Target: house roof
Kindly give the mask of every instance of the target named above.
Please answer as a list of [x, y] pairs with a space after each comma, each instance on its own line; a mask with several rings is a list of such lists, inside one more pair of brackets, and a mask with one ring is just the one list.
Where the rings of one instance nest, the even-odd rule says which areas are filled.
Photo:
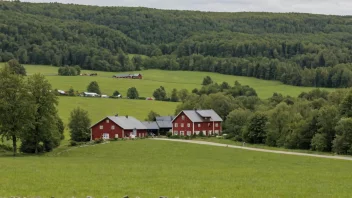
[[147, 127], [148, 130], [158, 130], [159, 128], [159, 127], [156, 122], [152, 122], [146, 121], [147, 122], [142, 122], [143, 125]]
[[169, 121], [156, 121], [156, 122], [160, 129], [161, 128], [172, 128], [172, 124], [171, 120]]
[[[179, 113], [179, 115], [175, 117], [178, 117], [182, 112], [193, 122], [204, 122], [208, 121], [215, 122], [223, 121], [222, 119], [214, 110], [210, 109], [211, 110], [183, 110], [183, 111]], [[173, 120], [175, 120], [174, 118]], [[210, 120], [207, 120], [208, 119]]]
[[139, 74], [119, 74], [113, 75], [116, 77], [137, 77], [142, 74], [137, 73]]
[[156, 121], [171, 121], [176, 117], [174, 116], [158, 116], [160, 117], [156, 117]]
[[126, 130], [137, 129], [147, 129], [147, 127], [140, 122], [140, 121], [135, 118], [131, 116], [109, 116], [107, 117], [122, 128]]

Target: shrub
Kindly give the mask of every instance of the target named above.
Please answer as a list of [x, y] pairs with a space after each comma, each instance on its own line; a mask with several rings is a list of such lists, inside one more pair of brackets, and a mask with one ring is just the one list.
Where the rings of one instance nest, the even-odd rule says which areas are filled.
[[11, 151], [14, 149], [10, 146], [6, 145], [0, 145], [0, 150]]
[[185, 136], [184, 140], [185, 139], [188, 140], [192, 139], [191, 136], [187, 136], [189, 135]]
[[95, 145], [96, 144], [99, 144], [105, 141], [101, 138], [98, 138], [94, 140]]
[[174, 135], [169, 138], [173, 139], [180, 139], [180, 136], [178, 135]]
[[199, 134], [200, 137], [204, 137], [205, 136], [203, 132], [201, 131]]
[[142, 100], [146, 100], [146, 97], [140, 97], [137, 99]]
[[166, 136], [169, 138], [172, 136], [172, 132], [167, 132]]
[[185, 139], [185, 137], [186, 136], [182, 135], [178, 137], [181, 139]]
[[78, 145], [76, 141], [71, 140], [70, 142], [70, 146], [77, 146]]

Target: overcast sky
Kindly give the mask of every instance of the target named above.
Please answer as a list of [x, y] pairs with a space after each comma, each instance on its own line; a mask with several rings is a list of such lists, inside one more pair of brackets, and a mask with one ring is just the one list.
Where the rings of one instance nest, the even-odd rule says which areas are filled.
[[295, 12], [314, 13], [323, 14], [346, 15], [352, 15], [352, 0], [23, 0], [21, 1], [36, 2], [54, 2], [69, 3], [104, 6], [138, 6], [154, 8], [166, 9], [189, 10], [214, 11], [229, 12], [252, 11], [279, 12]]

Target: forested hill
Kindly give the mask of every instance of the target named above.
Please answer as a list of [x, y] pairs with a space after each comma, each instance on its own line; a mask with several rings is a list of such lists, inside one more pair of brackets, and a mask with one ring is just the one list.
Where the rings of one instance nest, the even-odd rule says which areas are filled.
[[[163, 10], [144, 8], [104, 7], [60, 4], [56, 3], [40, 4], [12, 2], [0, 2], [0, 44], [1, 48], [0, 57], [2, 62], [16, 57], [21, 63], [61, 65], [79, 65], [85, 69], [116, 71], [126, 71], [138, 69], [142, 67], [175, 70], [188, 70], [207, 71], [281, 81], [287, 84], [302, 86], [343, 87], [352, 87], [352, 16], [331, 16], [307, 14], [241, 13], [214, 13], [208, 12]], [[127, 54], [135, 54], [148, 55], [147, 59], [136, 55], [132, 58]]]

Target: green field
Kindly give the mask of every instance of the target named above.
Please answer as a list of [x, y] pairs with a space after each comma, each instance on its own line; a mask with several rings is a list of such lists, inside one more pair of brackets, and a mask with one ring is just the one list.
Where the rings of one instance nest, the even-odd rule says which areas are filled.
[[257, 152], [210, 146], [150, 140], [112, 142], [108, 144], [76, 148], [60, 153], [52, 153], [48, 156], [32, 157], [0, 157], [0, 196], [7, 196], [16, 195], [20, 196], [63, 197], [84, 197], [88, 196], [101, 197], [121, 197], [126, 194], [131, 197], [152, 198], [160, 196], [177, 197], [198, 197], [203, 198], [217, 197], [221, 198], [246, 197], [350, 197], [352, 192], [350, 185], [352, 178], [350, 172], [351, 162], [347, 161], [283, 155]]
[[88, 111], [93, 125], [93, 123], [97, 122], [106, 116], [115, 115], [115, 114], [132, 116], [138, 119], [143, 120], [147, 117], [148, 113], [152, 110], [159, 113], [161, 115], [174, 115], [176, 107], [179, 103], [165, 102], [154, 101], [138, 100], [117, 99], [101, 98], [96, 98], [74, 97], [59, 97], [59, 115], [66, 124], [68, 120], [71, 112], [75, 107], [80, 107]]
[[[103, 94], [111, 95], [116, 90], [120, 91], [125, 96], [129, 87], [135, 86], [139, 92], [140, 96], [147, 97], [151, 97], [154, 90], [160, 86], [164, 86], [169, 94], [173, 88], [190, 90], [201, 87], [201, 83], [204, 77], [208, 75], [216, 82], [220, 83], [225, 81], [233, 85], [236, 80], [240, 82], [241, 84], [253, 87], [261, 98], [270, 98], [274, 92], [282, 93], [283, 95], [298, 96], [301, 92], [306, 91], [306, 92], [314, 89], [310, 87], [300, 87], [285, 85], [277, 81], [270, 81], [247, 77], [233, 76], [214, 73], [202, 72], [178, 71], [150, 70], [136, 71], [139, 73], [143, 74], [143, 80], [117, 79], [112, 78], [112, 76], [117, 73], [109, 72], [95, 72], [99, 75], [95, 77], [85, 76], [76, 76], [72, 77], [66, 76], [57, 76], [57, 67], [43, 66], [26, 66], [27, 73], [31, 74], [40, 72], [48, 76], [48, 80], [52, 83], [53, 87], [62, 90], [67, 90], [71, 87], [81, 92], [85, 91], [88, 85], [92, 81], [97, 81]], [[82, 73], [91, 73], [96, 71], [82, 71]], [[335, 90], [333, 89], [323, 88], [327, 90]], [[133, 72], [124, 72], [127, 73], [135, 73]]]

